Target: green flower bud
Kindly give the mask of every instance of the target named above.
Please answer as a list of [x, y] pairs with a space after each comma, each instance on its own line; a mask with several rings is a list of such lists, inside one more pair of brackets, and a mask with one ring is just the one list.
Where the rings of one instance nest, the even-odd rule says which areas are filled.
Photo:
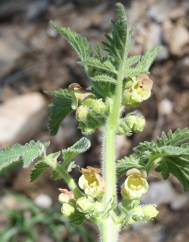
[[128, 124], [131, 128], [133, 132], [142, 132], [145, 126], [145, 119], [142, 115], [138, 114], [136, 112], [134, 113], [128, 114], [126, 118], [126, 120]]
[[76, 202], [77, 207], [80, 212], [85, 212], [83, 213], [89, 212], [94, 210], [94, 207], [95, 201], [89, 198], [85, 197], [80, 197], [82, 198], [79, 198]]
[[141, 171], [135, 173], [128, 175], [128, 176], [123, 184], [121, 188], [121, 192], [123, 199], [129, 200], [140, 199], [142, 195], [148, 191], [148, 183], [146, 179], [144, 177]]
[[153, 204], [148, 204], [150, 205], [146, 205], [142, 206], [143, 214], [144, 212], [144, 217], [148, 220], [149, 220], [156, 217], [159, 213], [158, 209], [157, 211], [157, 206]]
[[79, 123], [79, 126], [83, 133], [87, 134], [91, 134], [105, 122], [108, 112], [108, 106], [100, 99], [99, 99], [88, 98], [83, 101], [81, 106], [79, 106], [76, 112], [76, 118]]
[[119, 126], [117, 132], [119, 134], [124, 134], [128, 136], [132, 134], [134, 132], [142, 132], [145, 126], [145, 122], [146, 124], [144, 117], [136, 112], [133, 112], [129, 114], [124, 118], [120, 119]]
[[148, 220], [155, 218], [158, 214], [159, 213], [156, 207], [156, 205], [150, 204], [148, 205], [146, 205], [138, 206], [131, 211], [131, 214], [127, 222], [129, 223], [127, 224], [133, 224], [137, 221], [144, 222], [150, 221]]
[[75, 213], [75, 209], [74, 206], [68, 203], [64, 203], [62, 206], [61, 210], [62, 214], [66, 217], [70, 217], [71, 216]]
[[68, 191], [67, 189], [59, 189], [60, 192], [61, 190], [61, 192], [58, 197], [59, 202], [62, 203], [69, 203], [69, 202], [74, 200], [74, 195], [72, 191]]
[[102, 196], [104, 192], [105, 187], [103, 178], [101, 176], [99, 173], [100, 173], [100, 170], [92, 167], [87, 167], [86, 169], [82, 169], [82, 174], [80, 178], [79, 179], [78, 183], [81, 189], [83, 189], [86, 195], [91, 196], [89, 197], [97, 198]]
[[151, 91], [153, 83], [152, 81], [147, 75], [143, 74], [136, 78], [132, 78], [131, 80], [126, 83], [124, 92], [123, 97], [124, 95], [123, 101], [124, 105], [129, 106], [136, 106], [142, 102], [148, 99], [151, 95]]

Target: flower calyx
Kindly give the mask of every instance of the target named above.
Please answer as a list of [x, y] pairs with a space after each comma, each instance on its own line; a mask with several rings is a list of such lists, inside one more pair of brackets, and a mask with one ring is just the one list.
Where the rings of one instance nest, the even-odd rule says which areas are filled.
[[79, 126], [82, 132], [83, 133], [89, 135], [87, 134], [92, 134], [96, 129], [101, 127], [104, 123], [107, 117], [107, 115], [109, 111], [108, 105], [101, 99], [97, 99], [89, 97], [87, 97], [87, 98], [83, 100], [81, 105], [77, 108], [76, 113], [76, 118], [79, 123]]
[[149, 186], [145, 176], [145, 173], [137, 169], [131, 169], [126, 173], [127, 177], [121, 188], [121, 194], [123, 198], [123, 200], [130, 200], [128, 201], [135, 200], [140, 200], [141, 196], [148, 191]]
[[81, 189], [84, 190], [85, 194], [90, 197], [95, 198], [101, 198], [104, 192], [105, 186], [104, 181], [101, 175], [100, 174], [100, 170], [96, 168], [88, 166], [87, 168], [82, 168], [81, 171], [82, 175], [80, 176], [78, 184]]
[[134, 107], [138, 105], [149, 98], [151, 96], [151, 92], [153, 84], [153, 82], [149, 77], [149, 76], [145, 74], [139, 75], [141, 76], [131, 78], [126, 82], [124, 90], [123, 99], [123, 104], [127, 106]]
[[131, 112], [133, 113], [129, 113], [125, 118], [121, 118], [119, 124], [117, 132], [117, 134], [121, 135], [124, 134], [128, 136], [135, 132], [135, 133], [142, 132], [144, 129], [146, 122], [144, 116], [139, 113], [140, 112]]
[[62, 214], [66, 217], [70, 217], [74, 215], [76, 210], [75, 207], [75, 200], [73, 192], [66, 189], [61, 189], [60, 187], [59, 191], [61, 192], [58, 197], [59, 202], [63, 205], [62, 206], [61, 210]]

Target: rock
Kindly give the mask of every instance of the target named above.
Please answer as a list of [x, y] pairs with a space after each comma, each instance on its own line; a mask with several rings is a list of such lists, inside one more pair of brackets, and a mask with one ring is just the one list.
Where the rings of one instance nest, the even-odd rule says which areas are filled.
[[146, 35], [145, 46], [146, 50], [147, 50], [153, 47], [161, 44], [162, 36], [160, 25], [153, 23], [151, 23], [148, 27], [146, 31]]
[[158, 182], [154, 182], [150, 184], [150, 187], [148, 192], [143, 196], [142, 200], [143, 202], [149, 204], [147, 203], [157, 204], [155, 205], [167, 204], [171, 203], [175, 198], [177, 196], [169, 181], [160, 181]]
[[173, 103], [168, 99], [166, 98], [162, 100], [161, 101], [159, 104], [159, 108], [158, 106], [159, 112], [160, 113], [163, 115], [170, 115], [172, 113], [173, 109]]
[[157, 3], [152, 5], [149, 10], [148, 13], [149, 16], [154, 20], [160, 23], [162, 23], [167, 17], [170, 12], [175, 8], [177, 4], [175, 0], [164, 0], [162, 1], [157, 1]]
[[52, 204], [52, 200], [49, 195], [45, 194], [39, 194], [35, 199], [34, 201], [36, 205], [40, 206], [38, 207], [46, 208], [50, 208]]
[[189, 77], [188, 73], [189, 67], [189, 57], [186, 57], [184, 58], [178, 62], [178, 64], [175, 70], [175, 74], [174, 77], [175, 81], [176, 81], [179, 85], [180, 83], [183, 88], [189, 89]]
[[189, 195], [187, 194], [181, 194], [183, 195], [178, 195], [171, 203], [171, 208], [174, 210], [179, 210], [186, 206], [188, 204], [189, 200]]
[[21, 95], [6, 102], [0, 106], [0, 146], [2, 147], [13, 144], [17, 142], [25, 142], [29, 139], [36, 135], [41, 128], [44, 124], [44, 121], [47, 115], [47, 103], [45, 99], [41, 94], [37, 93], [31, 93], [29, 94]]
[[27, 19], [33, 21], [31, 20], [35, 20], [37, 19], [46, 13], [48, 9], [48, 0], [39, 0], [37, 1], [33, 1], [29, 4], [28, 5], [27, 14], [26, 12], [26, 17]]
[[11, 31], [6, 31], [6, 29], [3, 29], [0, 36], [0, 77], [1, 77], [5, 75], [14, 67], [16, 60], [17, 60], [25, 53], [29, 51], [28, 47], [26, 46], [22, 40], [12, 33], [9, 32]]
[[163, 28], [164, 38], [169, 47], [170, 51], [173, 55], [180, 56], [189, 53], [189, 32], [186, 27], [182, 24], [176, 23], [178, 24], [174, 24], [170, 21], [168, 20], [164, 23]]

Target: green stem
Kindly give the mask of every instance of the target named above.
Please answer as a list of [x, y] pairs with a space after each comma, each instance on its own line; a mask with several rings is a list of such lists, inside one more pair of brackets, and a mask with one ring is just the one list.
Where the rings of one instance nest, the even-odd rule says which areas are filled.
[[[115, 91], [115, 96], [113, 97], [113, 101], [110, 113], [107, 122], [105, 129], [104, 137], [103, 152], [104, 157], [103, 160], [103, 174], [105, 181], [105, 189], [104, 202], [103, 200], [105, 206], [113, 200], [114, 203], [117, 204], [117, 198], [116, 185], [117, 181], [116, 170], [116, 162], [115, 164], [116, 156], [115, 150], [116, 132], [119, 120], [121, 107], [122, 98], [122, 94], [124, 74], [124, 62], [120, 67], [118, 74], [116, 90]], [[101, 228], [101, 242], [116, 242], [118, 239], [119, 230], [119, 226], [114, 222], [110, 215], [103, 220]]]
[[71, 191], [73, 191], [74, 194], [76, 199], [77, 199], [82, 196], [82, 194], [80, 190], [74, 180], [67, 172], [63, 171], [61, 171], [61, 174], [64, 180], [68, 186]]

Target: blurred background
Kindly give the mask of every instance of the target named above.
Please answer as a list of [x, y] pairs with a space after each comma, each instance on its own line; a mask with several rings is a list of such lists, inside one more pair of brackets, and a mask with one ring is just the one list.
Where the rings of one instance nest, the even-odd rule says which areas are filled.
[[[51, 140], [50, 150], [54, 151], [70, 145], [78, 139], [81, 135], [72, 116], [67, 117], [64, 121], [61, 128], [55, 137], [49, 137], [47, 129], [47, 118], [49, 97], [44, 92], [66, 87], [73, 82], [78, 82], [85, 88], [90, 84], [77, 62], [77, 57], [65, 41], [56, 34], [49, 26], [49, 20], [53, 20], [86, 36], [94, 43], [104, 40], [104, 33], [110, 30], [110, 21], [114, 15], [114, 5], [116, 1], [108, 0], [0, 0], [0, 148], [17, 143], [24, 143], [32, 139], [39, 139], [43, 141]], [[161, 45], [161, 50], [157, 59], [152, 68], [151, 76], [154, 81], [153, 95], [149, 101], [143, 104], [140, 108], [147, 120], [146, 130], [141, 134], [135, 135], [128, 139], [120, 135], [117, 140], [117, 148], [119, 157], [129, 153], [134, 145], [141, 141], [157, 137], [164, 130], [188, 127], [189, 123], [189, 0], [127, 0], [122, 2], [126, 6], [130, 23], [133, 27], [134, 41], [131, 54], [139, 54], [156, 45]], [[90, 225], [80, 226], [73, 226], [63, 219], [56, 204], [58, 188], [65, 185], [60, 182], [52, 182], [48, 172], [32, 184], [29, 178], [30, 169], [22, 169], [14, 167], [0, 174], [0, 242], [54, 242], [58, 241], [78, 242], [97, 241], [97, 235], [94, 228]], [[189, 194], [183, 192], [181, 187], [175, 179], [171, 178], [167, 181], [162, 181], [155, 173], [150, 176], [150, 190], [143, 199], [149, 203], [156, 203], [160, 209], [160, 214], [157, 220], [144, 225], [137, 224], [121, 234], [120, 242], [189, 242]], [[81, 166], [90, 165], [99, 165], [100, 155], [100, 132], [90, 137], [94, 147], [78, 159]], [[75, 173], [76, 179], [79, 174]]]

